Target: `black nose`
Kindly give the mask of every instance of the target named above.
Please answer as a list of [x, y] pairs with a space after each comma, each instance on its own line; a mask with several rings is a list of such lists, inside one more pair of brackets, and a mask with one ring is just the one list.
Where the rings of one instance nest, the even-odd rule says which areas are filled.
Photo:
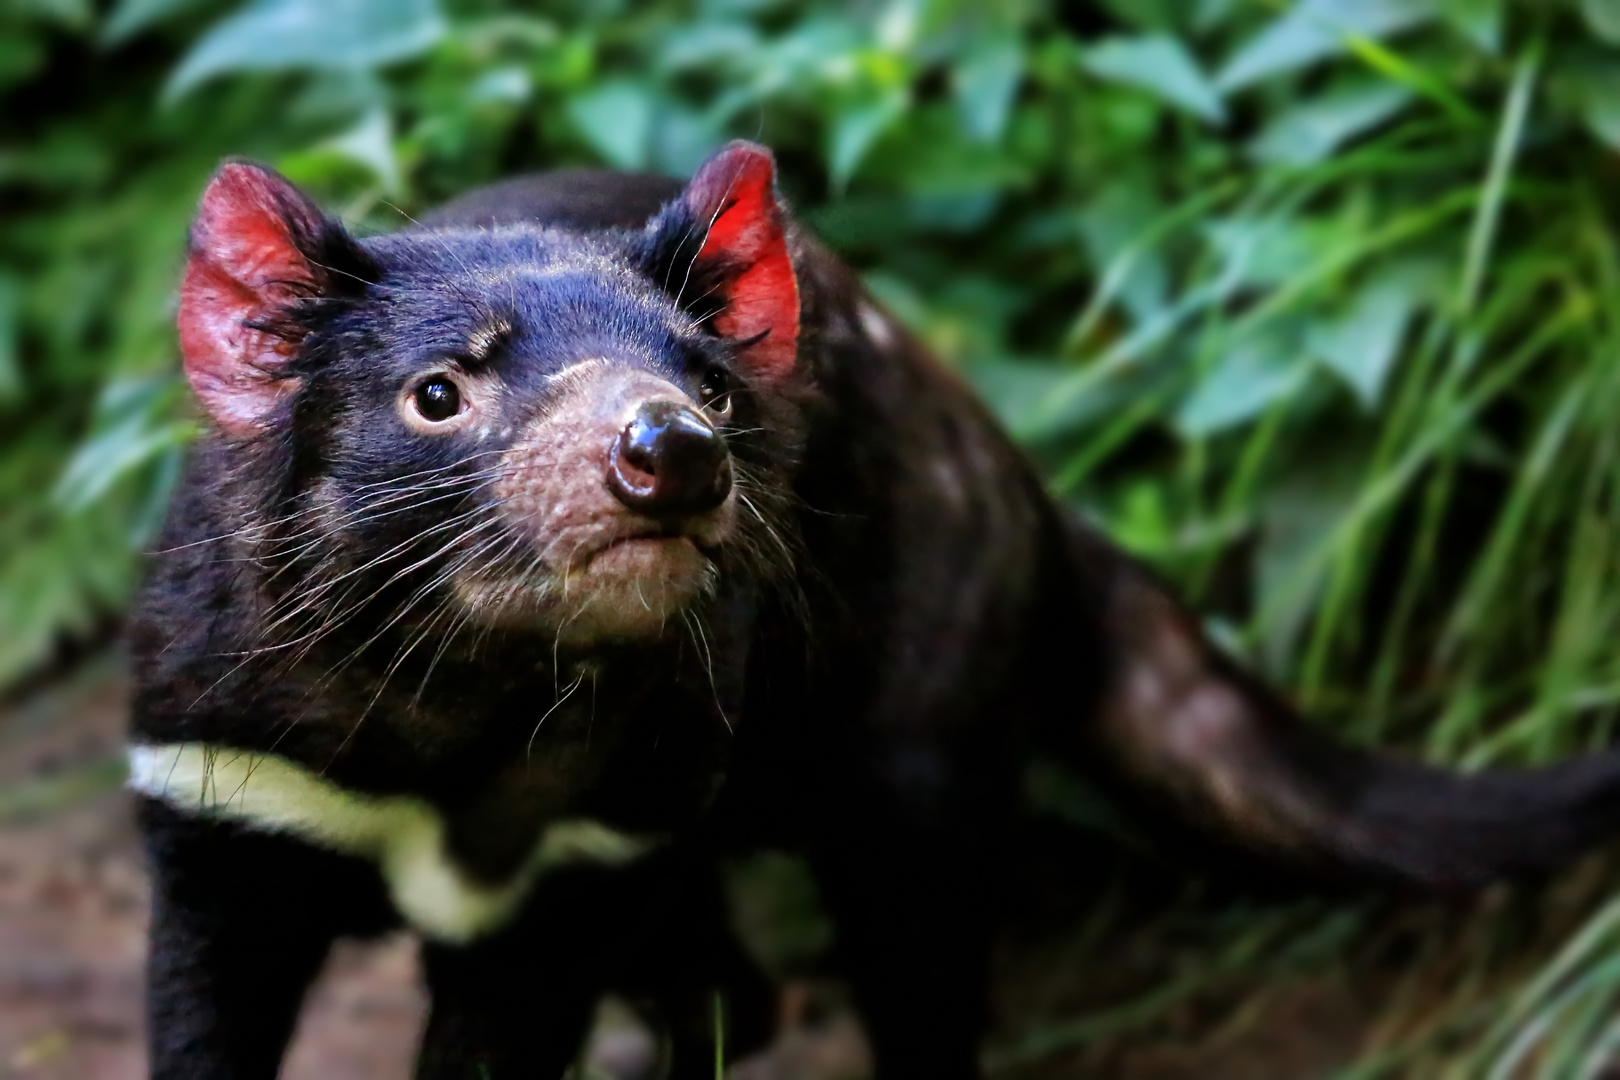
[[661, 519], [698, 515], [719, 506], [728, 495], [732, 483], [730, 458], [724, 442], [709, 422], [688, 405], [672, 401], [653, 401], [642, 404], [617, 439], [606, 479], [616, 498], [633, 510]]

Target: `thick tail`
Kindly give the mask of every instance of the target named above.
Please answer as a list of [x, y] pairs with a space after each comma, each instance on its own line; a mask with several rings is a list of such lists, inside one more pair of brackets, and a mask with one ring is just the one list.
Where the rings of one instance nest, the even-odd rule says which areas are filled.
[[1258, 854], [1338, 877], [1408, 884], [1445, 891], [1476, 888], [1505, 877], [1549, 869], [1620, 830], [1620, 750], [1587, 756], [1546, 768], [1456, 773], [1342, 745], [1305, 725], [1285, 703], [1214, 648], [1195, 622], [1148, 572], [1078, 521], [1071, 532], [1072, 549], [1104, 615], [1104, 640], [1114, 652], [1093, 742], [1129, 788], [1201, 831], [1210, 831]]

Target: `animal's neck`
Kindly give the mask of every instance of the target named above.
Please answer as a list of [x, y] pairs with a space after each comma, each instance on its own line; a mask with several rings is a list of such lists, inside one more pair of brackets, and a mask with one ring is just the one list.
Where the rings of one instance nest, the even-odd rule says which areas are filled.
[[257, 831], [285, 835], [320, 848], [374, 864], [402, 918], [429, 937], [463, 943], [494, 932], [514, 916], [537, 881], [557, 869], [576, 864], [623, 865], [641, 856], [662, 841], [656, 835], [632, 835], [587, 817], [555, 817], [524, 831], [524, 842], [497, 875], [472, 866], [457, 841], [456, 822], [437, 805], [413, 795], [380, 795], [354, 791], [287, 758], [211, 743], [137, 744], [130, 749], [130, 788], [185, 813]]

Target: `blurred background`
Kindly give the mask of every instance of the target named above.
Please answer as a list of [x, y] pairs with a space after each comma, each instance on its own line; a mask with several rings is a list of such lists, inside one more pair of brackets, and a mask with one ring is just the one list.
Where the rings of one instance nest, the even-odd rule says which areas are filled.
[[[796, 213], [857, 267], [878, 297], [974, 383], [1068, 499], [1181, 586], [1222, 642], [1345, 736], [1464, 766], [1542, 761], [1613, 741], [1620, 687], [1620, 93], [1620, 0], [850, 0], [673, 0], [520, 4], [475, 0], [5, 0], [0, 6], [0, 948], [0, 1077], [137, 1076], [144, 890], [118, 787], [123, 697], [117, 627], [196, 421], [181, 388], [172, 324], [186, 226], [204, 181], [224, 154], [268, 160], [363, 232], [385, 231], [464, 187], [529, 169], [584, 163], [684, 174], [729, 136], [771, 144]], [[1172, 852], [1117, 856], [1085, 839], [1111, 827], [1062, 777], [1034, 775], [1031, 801], [1053, 828], [1050, 863], [1019, 889], [1032, 903], [998, 960], [998, 1027], [987, 1054], [995, 1075], [1156, 1077], [1598, 1077], [1620, 1075], [1620, 873], [1602, 854], [1550, 882], [1447, 905], [1375, 898], [1265, 898], [1177, 874]], [[406, 949], [334, 962], [291, 1075], [402, 1076], [420, 1009]], [[740, 872], [772, 898], [744, 907], [788, 978], [813, 978], [818, 935], [792, 868], [766, 863]], [[856, 1075], [860, 1054], [808, 1049], [784, 1075]], [[1057, 903], [1078, 872], [1104, 902]], [[838, 1032], [836, 1006], [811, 1011], [810, 1028]]]

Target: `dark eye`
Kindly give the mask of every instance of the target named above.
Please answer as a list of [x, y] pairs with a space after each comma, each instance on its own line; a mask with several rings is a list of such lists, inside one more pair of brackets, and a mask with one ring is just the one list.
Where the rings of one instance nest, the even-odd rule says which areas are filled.
[[732, 406], [730, 381], [725, 371], [715, 367], [707, 373], [699, 389], [700, 397], [703, 407], [711, 416], [722, 420], [729, 416]]
[[455, 383], [448, 378], [440, 376], [428, 379], [417, 387], [412, 398], [415, 409], [422, 418], [432, 423], [441, 423], [458, 415], [462, 407], [462, 395]]

